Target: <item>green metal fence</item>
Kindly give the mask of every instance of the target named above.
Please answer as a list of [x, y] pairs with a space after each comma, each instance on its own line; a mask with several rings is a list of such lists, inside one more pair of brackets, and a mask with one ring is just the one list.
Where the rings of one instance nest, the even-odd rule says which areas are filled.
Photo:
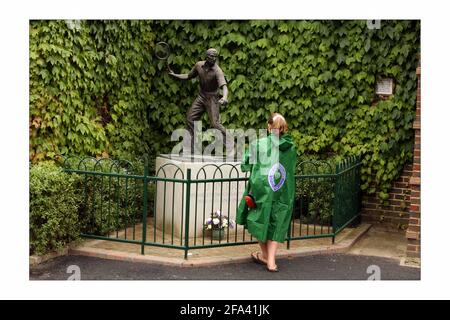
[[[83, 228], [82, 237], [113, 241], [140, 245], [144, 255], [146, 245], [184, 250], [186, 259], [189, 250], [195, 249], [258, 243], [243, 227], [234, 223], [237, 208], [248, 180], [247, 174], [240, 172], [240, 165], [228, 163], [218, 165], [213, 163], [199, 164], [193, 169], [162, 162], [157, 159], [150, 166], [148, 162], [135, 164], [122, 160], [71, 157], [64, 158], [64, 167], [66, 172], [83, 176], [80, 191], [85, 197], [79, 213]], [[296, 175], [296, 197], [292, 215], [291, 225], [286, 239], [288, 249], [292, 240], [330, 237], [333, 242], [337, 234], [359, 217], [360, 207], [360, 178], [359, 168], [361, 164], [359, 157], [351, 157], [339, 163], [333, 168], [329, 163], [321, 161], [307, 161], [299, 164]], [[228, 226], [214, 233], [207, 228], [208, 219], [213, 219], [215, 211], [220, 211], [223, 221]]]

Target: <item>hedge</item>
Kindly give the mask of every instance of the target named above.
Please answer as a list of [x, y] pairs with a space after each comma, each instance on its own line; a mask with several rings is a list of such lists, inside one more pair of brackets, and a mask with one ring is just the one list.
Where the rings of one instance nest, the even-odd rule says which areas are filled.
[[57, 166], [54, 163], [45, 161], [30, 167], [30, 217], [29, 221], [30, 239], [30, 254], [44, 254], [50, 251], [61, 249], [69, 243], [78, 239], [80, 232], [80, 225], [78, 217], [78, 210], [81, 204], [81, 194], [78, 190], [81, 177], [65, 173]]

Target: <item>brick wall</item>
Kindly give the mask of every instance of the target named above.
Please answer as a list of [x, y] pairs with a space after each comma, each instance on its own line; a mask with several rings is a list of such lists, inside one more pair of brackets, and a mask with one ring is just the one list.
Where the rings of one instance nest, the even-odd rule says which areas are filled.
[[420, 236], [421, 215], [420, 194], [420, 188], [421, 180], [420, 182], [421, 172], [420, 160], [421, 154], [421, 127], [420, 123], [421, 107], [421, 69], [419, 66], [416, 71], [418, 79], [417, 97], [416, 104], [416, 118], [413, 127], [415, 131], [415, 138], [414, 153], [412, 177], [410, 179], [411, 191], [410, 204], [409, 226], [407, 230], [406, 237], [408, 241], [407, 252], [407, 258], [420, 258], [421, 253]]
[[389, 192], [390, 206], [382, 206], [377, 196], [375, 195], [368, 196], [364, 195], [362, 201], [362, 218], [364, 222], [372, 223], [376, 227], [381, 227], [390, 230], [399, 230], [406, 231], [407, 244], [407, 258], [420, 258], [421, 254], [421, 247], [420, 243], [421, 231], [420, 232], [421, 220], [420, 187], [421, 166], [420, 162], [421, 158], [421, 127], [420, 123], [421, 107], [421, 69], [419, 65], [416, 72], [418, 81], [416, 107], [416, 117], [413, 126], [415, 133], [414, 155], [412, 164], [406, 165], [400, 178], [394, 182], [393, 186]]
[[411, 193], [410, 180], [413, 170], [413, 164], [405, 165], [405, 167], [400, 177], [393, 183], [393, 187], [389, 191], [389, 206], [382, 206], [379, 198], [375, 195], [363, 195], [362, 202], [362, 217], [363, 221], [373, 224], [374, 227], [378, 227], [393, 231], [395, 230], [406, 231], [409, 223], [409, 213], [411, 204], [410, 197]]

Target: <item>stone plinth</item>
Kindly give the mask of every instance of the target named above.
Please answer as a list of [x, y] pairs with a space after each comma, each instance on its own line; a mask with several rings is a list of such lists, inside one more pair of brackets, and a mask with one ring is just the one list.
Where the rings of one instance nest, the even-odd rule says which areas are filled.
[[[185, 235], [186, 208], [186, 202], [188, 195], [190, 200], [189, 221], [189, 236], [201, 237], [203, 233], [203, 224], [213, 211], [219, 210], [231, 219], [235, 221], [237, 207], [245, 189], [245, 181], [221, 182], [202, 182], [190, 184], [190, 195], [186, 194], [187, 183], [167, 181], [157, 181], [156, 186], [156, 209], [155, 224], [159, 230], [163, 230], [166, 235], [173, 234], [178, 237]], [[247, 177], [240, 169], [240, 162], [227, 162], [223, 157], [203, 156], [194, 156], [186, 157], [170, 155], [161, 155], [156, 158], [155, 169], [156, 177], [187, 180], [187, 170], [191, 168], [191, 180], [197, 180], [230, 178]]]

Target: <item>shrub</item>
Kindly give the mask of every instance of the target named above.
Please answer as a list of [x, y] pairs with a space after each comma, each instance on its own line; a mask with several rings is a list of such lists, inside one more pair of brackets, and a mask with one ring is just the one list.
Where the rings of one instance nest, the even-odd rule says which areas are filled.
[[[333, 209], [334, 191], [334, 182], [326, 178], [313, 178], [309, 178], [297, 179], [296, 184], [296, 206], [294, 214], [294, 218], [300, 218], [303, 223], [317, 223], [323, 225], [331, 225], [331, 221]], [[336, 160], [336, 158], [330, 158], [326, 160], [320, 160], [309, 157], [302, 156], [299, 160], [298, 170], [298, 174], [305, 175], [316, 175], [333, 173]]]
[[76, 186], [80, 178], [75, 175], [70, 175], [63, 172], [63, 170], [51, 162], [41, 162], [41, 163], [31, 166], [30, 171], [30, 248], [30, 254], [44, 254], [50, 251], [60, 249], [70, 242], [77, 239], [79, 235], [80, 225], [78, 219], [78, 212], [81, 202], [81, 193], [77, 192]]
[[[78, 211], [79, 213], [80, 231], [83, 233], [108, 236], [110, 232], [117, 231], [134, 225], [142, 221], [142, 200], [143, 186], [142, 182], [133, 178], [125, 179], [126, 175], [139, 174], [143, 174], [143, 165], [139, 160], [129, 161], [106, 158], [98, 159], [86, 157], [85, 158], [69, 157], [65, 164], [67, 168], [78, 169], [89, 172], [97, 172], [120, 174], [120, 177], [106, 176], [102, 176], [91, 174], [73, 174], [80, 178], [80, 183], [77, 187], [83, 201]], [[149, 184], [149, 194], [153, 195], [152, 184]], [[154, 207], [149, 203], [149, 209]]]

